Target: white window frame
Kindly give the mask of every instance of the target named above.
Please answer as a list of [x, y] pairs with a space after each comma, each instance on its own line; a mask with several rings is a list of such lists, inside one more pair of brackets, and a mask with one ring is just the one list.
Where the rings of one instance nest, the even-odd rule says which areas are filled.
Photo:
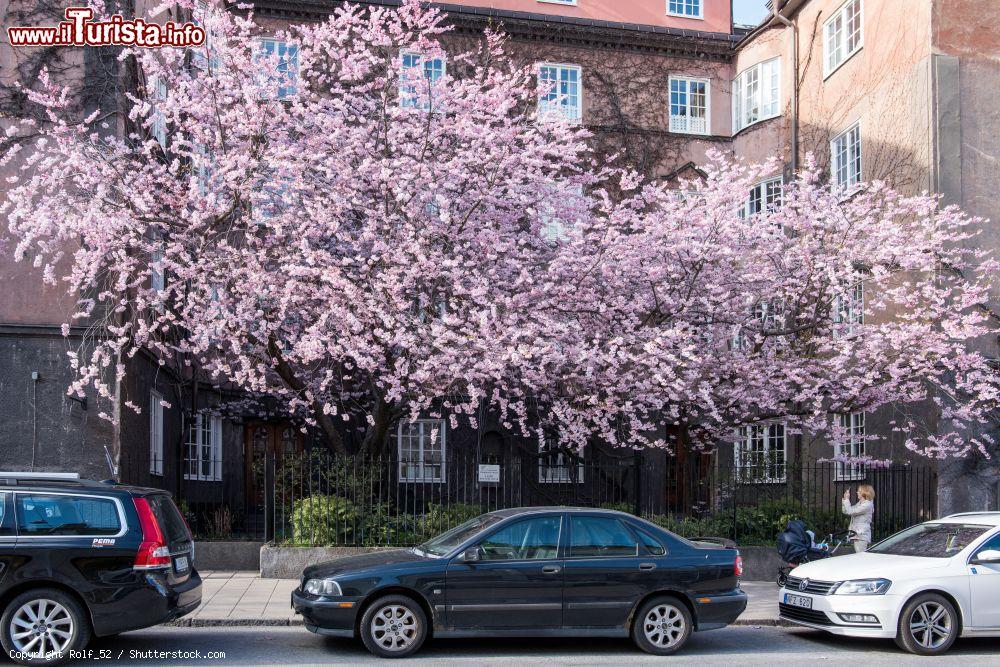
[[167, 126], [166, 117], [161, 108], [167, 97], [167, 85], [165, 81], [158, 76], [153, 76], [150, 85], [151, 103], [154, 109], [153, 118], [153, 122], [150, 128], [151, 134], [156, 140], [160, 144], [161, 148], [166, 149], [167, 143]]
[[[222, 418], [216, 415], [206, 415], [198, 412], [187, 426], [184, 462], [184, 479], [196, 481], [222, 481]], [[206, 452], [210, 465], [207, 473], [204, 466]], [[206, 417], [208, 421], [208, 428], [204, 426]]]
[[[831, 186], [833, 192], [848, 193], [863, 181], [863, 144], [860, 126], [860, 121], [856, 121], [843, 131], [834, 137], [830, 142]], [[857, 153], [856, 164], [856, 173], [849, 172], [852, 167], [843, 165], [841, 154], [850, 151], [851, 144], [846, 145], [842, 151], [838, 146], [838, 142], [850, 140], [853, 135]], [[842, 171], [846, 171], [848, 178], [846, 182], [841, 182], [840, 176]]]
[[865, 303], [864, 290], [864, 283], [860, 281], [847, 290], [834, 298], [833, 309], [834, 333], [835, 337], [854, 334], [864, 323], [864, 307]]
[[564, 220], [557, 217], [554, 207], [549, 204], [549, 198], [558, 198], [563, 196], [576, 197], [583, 197], [583, 184], [552, 184], [551, 190], [548, 196], [539, 203], [537, 208], [541, 224], [540, 233], [543, 239], [551, 244], [566, 240], [569, 235], [569, 230], [575, 227], [579, 220]]
[[552, 4], [566, 6], [577, 6], [577, 0], [536, 0], [541, 3]]
[[[841, 428], [847, 436], [846, 442], [836, 444], [835, 454], [839, 456], [846, 456], [855, 458], [865, 456], [866, 452], [866, 420], [864, 412], [853, 412], [837, 414]], [[835, 481], [851, 481], [865, 479], [866, 473], [863, 464], [848, 464], [841, 461], [836, 461], [835, 476]]]
[[[279, 83], [278, 92], [276, 99], [284, 101], [293, 98], [298, 93], [299, 59], [299, 49], [297, 44], [291, 44], [286, 41], [271, 37], [267, 37], [258, 39], [258, 50], [261, 58], [277, 55], [279, 61], [277, 74], [284, 74], [287, 80]], [[287, 64], [285, 72], [281, 72], [280, 68], [283, 60]], [[268, 54], [265, 49], [268, 44], [273, 45], [273, 50]], [[285, 56], [279, 52], [283, 46], [285, 50]]]
[[[543, 120], [556, 118], [577, 124], [581, 123], [584, 104], [584, 92], [582, 66], [564, 63], [540, 62], [535, 65], [535, 71], [539, 87], [539, 93], [536, 108], [539, 118]], [[573, 107], [565, 106], [561, 103], [563, 98], [558, 95], [558, 83], [562, 71], [576, 71], [577, 99], [576, 103]], [[556, 68], [556, 98], [552, 100], [543, 100], [542, 85], [542, 68]], [[557, 101], [559, 102], [558, 108], [545, 108], [546, 102], [552, 103]], [[565, 111], [571, 109], [571, 114]], [[551, 93], [543, 93], [548, 96]]]
[[[666, 14], [670, 16], [691, 19], [704, 19], [704, 5], [707, 0], [666, 0]], [[697, 14], [689, 14], [682, 11], [671, 10], [671, 4], [678, 4], [681, 6], [689, 5], [696, 6], [697, 10]]]
[[[759, 181], [752, 186], [746, 203], [745, 204], [743, 213], [745, 217], [749, 217], [758, 213], [771, 211], [780, 206], [782, 201], [783, 180], [783, 176], [777, 176]], [[752, 210], [755, 197], [760, 201], [760, 207], [757, 211]], [[776, 184], [777, 187], [776, 194], [773, 188]]]
[[[398, 456], [397, 477], [399, 483], [442, 483], [446, 481], [447, 454], [447, 427], [444, 419], [419, 419], [415, 420], [400, 420], [397, 429], [397, 452]], [[440, 457], [439, 463], [434, 461], [426, 462], [425, 457], [427, 451]], [[404, 433], [404, 428], [419, 426], [419, 432], [415, 435], [411, 432]], [[432, 443], [434, 428], [437, 428], [436, 443]], [[404, 436], [408, 441], [409, 447], [404, 449]], [[416, 437], [417, 448], [413, 447], [414, 437]], [[428, 476], [426, 468], [432, 469], [432, 473]], [[415, 470], [418, 474], [409, 474], [411, 469]], [[438, 470], [437, 475], [433, 473], [435, 466]], [[433, 445], [428, 450], [427, 444]], [[410, 458], [415, 453], [417, 458]]]
[[[538, 482], [545, 484], [571, 484], [575, 483], [582, 484], [584, 480], [584, 466], [582, 462], [578, 463], [574, 474], [572, 460], [563, 451], [549, 452], [544, 440], [539, 440]], [[554, 462], [551, 462], [554, 453]]]
[[[824, 24], [822, 37], [824, 50], [823, 54], [824, 72], [824, 78], [829, 77], [863, 48], [864, 36], [864, 13], [863, 0], [847, 0], [834, 11]], [[856, 34], [856, 40], [853, 47], [849, 47], [849, 38], [853, 36], [854, 32], [848, 33], [849, 9], [856, 5], [857, 9], [858, 24]], [[836, 53], [839, 59], [833, 62]]]
[[[669, 76], [668, 81], [668, 100], [669, 132], [697, 135], [711, 135], [711, 83], [709, 79], [696, 77], [680, 76]], [[704, 84], [704, 114], [703, 119], [704, 127], [700, 130], [692, 129], [695, 124], [691, 121], [695, 117], [690, 114], [692, 107], [691, 101], [692, 97], [691, 84]], [[675, 82], [684, 84], [686, 100], [685, 110], [689, 113], [675, 116], [673, 112], [673, 87]]]
[[[432, 91], [439, 80], [445, 77], [447, 73], [447, 57], [443, 54], [431, 57], [430, 61], [440, 61], [440, 72], [430, 77], [426, 76], [425, 63], [427, 56], [417, 52], [403, 49], [400, 54], [399, 105], [404, 108], [419, 108], [425, 111], [430, 111], [433, 106], [433, 94], [428, 94], [427, 99], [419, 104], [411, 97], [415, 94], [410, 88], [415, 89], [417, 85], [428, 85], [427, 92]], [[414, 81], [405, 77], [410, 70], [419, 70], [419, 75]], [[404, 63], [407, 58], [415, 58], [415, 63], [406, 67]], [[432, 66], [433, 71], [438, 69]]]
[[[733, 114], [733, 134], [762, 121], [782, 116], [781, 79], [781, 57], [774, 57], [755, 64], [741, 71], [732, 82]], [[752, 117], [751, 110], [755, 111], [756, 115]]]
[[[758, 483], [783, 483], [787, 481], [788, 452], [787, 447], [787, 427], [782, 421], [763, 424], [753, 424], [737, 429], [734, 450], [734, 461], [741, 483], [753, 484]], [[780, 458], [772, 455], [780, 452]]]
[[163, 438], [163, 416], [164, 410], [162, 394], [155, 390], [150, 390], [149, 420], [150, 428], [150, 441], [149, 450], [150, 462], [149, 471], [151, 475], [162, 476], [164, 465]]

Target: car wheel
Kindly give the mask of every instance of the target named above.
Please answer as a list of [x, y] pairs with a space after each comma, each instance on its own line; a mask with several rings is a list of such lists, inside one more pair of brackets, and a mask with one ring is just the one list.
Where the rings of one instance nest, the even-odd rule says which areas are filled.
[[366, 608], [361, 621], [360, 632], [363, 643], [370, 652], [378, 656], [388, 658], [402, 658], [413, 654], [421, 647], [427, 636], [427, 618], [421, 606], [414, 599], [401, 595], [389, 595], [376, 600]]
[[959, 618], [954, 606], [943, 596], [932, 593], [915, 596], [905, 605], [900, 615], [897, 631], [896, 642], [899, 647], [917, 655], [938, 655], [948, 650], [958, 636], [959, 628]]
[[71, 652], [82, 650], [90, 640], [91, 633], [87, 614], [77, 600], [57, 589], [37, 589], [23, 593], [12, 600], [7, 606], [0, 620], [0, 642], [10, 658], [23, 665], [56, 665], [68, 660]]
[[692, 618], [687, 606], [676, 598], [668, 596], [653, 598], [641, 607], [633, 622], [632, 637], [637, 646], [646, 652], [656, 655], [669, 655], [680, 649], [687, 641], [692, 631]]

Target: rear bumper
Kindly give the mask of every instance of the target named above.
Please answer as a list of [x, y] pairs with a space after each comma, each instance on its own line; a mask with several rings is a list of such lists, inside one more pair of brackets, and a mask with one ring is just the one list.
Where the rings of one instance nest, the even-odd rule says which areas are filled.
[[702, 595], [695, 598], [695, 614], [696, 630], [701, 631], [721, 628], [732, 624], [747, 607], [748, 599], [747, 594], [738, 588], [723, 594]]
[[95, 635], [102, 636], [149, 627], [180, 618], [196, 610], [202, 601], [202, 581], [197, 571], [192, 569], [188, 579], [182, 583], [171, 585], [163, 574], [156, 572], [136, 572], [136, 585], [120, 588], [106, 601], [91, 607]]
[[291, 595], [291, 605], [295, 612], [301, 615], [307, 629], [314, 633], [331, 636], [346, 637], [353, 637], [358, 608], [362, 599], [353, 597], [321, 598], [304, 593], [296, 588]]

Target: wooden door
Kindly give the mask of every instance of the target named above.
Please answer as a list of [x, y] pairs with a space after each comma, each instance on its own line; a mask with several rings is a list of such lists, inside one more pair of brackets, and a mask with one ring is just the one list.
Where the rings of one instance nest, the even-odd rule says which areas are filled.
[[244, 428], [245, 472], [247, 501], [250, 506], [262, 507], [264, 502], [264, 467], [266, 459], [274, 459], [276, 467], [280, 466], [283, 460], [301, 453], [304, 449], [304, 435], [292, 424], [284, 421], [274, 422], [254, 421], [246, 424]]

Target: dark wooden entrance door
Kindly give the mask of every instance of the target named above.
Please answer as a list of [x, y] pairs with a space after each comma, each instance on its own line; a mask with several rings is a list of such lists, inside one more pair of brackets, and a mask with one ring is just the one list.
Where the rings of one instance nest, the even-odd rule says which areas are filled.
[[244, 430], [244, 452], [247, 501], [249, 506], [262, 507], [264, 502], [264, 463], [267, 458], [273, 459], [278, 466], [284, 459], [300, 453], [304, 450], [304, 438], [300, 430], [288, 422], [282, 421], [273, 422], [255, 421], [246, 423]]

